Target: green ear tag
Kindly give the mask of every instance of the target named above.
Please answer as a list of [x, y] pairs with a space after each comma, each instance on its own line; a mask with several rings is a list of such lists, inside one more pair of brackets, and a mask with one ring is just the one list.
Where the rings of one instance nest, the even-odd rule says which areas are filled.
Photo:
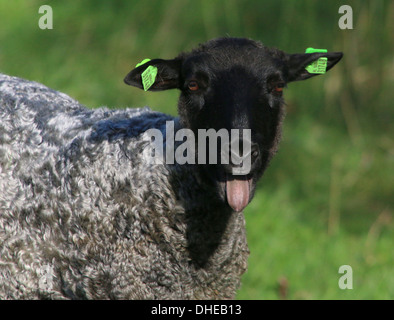
[[[143, 73], [142, 71], [141, 77], [144, 90], [145, 91], [146, 91], [154, 84], [158, 71], [157, 67], [151, 66], [149, 66]], [[150, 59], [144, 59], [144, 60], [137, 64], [136, 67], [138, 67], [150, 61]]]
[[[327, 63], [328, 59], [325, 57], [320, 57], [320, 58], [309, 65], [305, 68], [309, 73], [314, 74], [322, 74], [326, 73]], [[327, 49], [321, 49], [307, 48], [305, 52], [306, 53], [324, 52], [323, 53], [327, 52]]]

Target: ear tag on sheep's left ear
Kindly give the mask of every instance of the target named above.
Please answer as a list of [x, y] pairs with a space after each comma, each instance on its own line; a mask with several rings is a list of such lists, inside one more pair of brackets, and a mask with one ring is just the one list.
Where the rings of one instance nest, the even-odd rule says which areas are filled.
[[[305, 68], [309, 73], [314, 74], [324, 74], [326, 73], [327, 63], [328, 60], [327, 57], [320, 57], [320, 58], [309, 65]], [[307, 48], [305, 52], [306, 53], [324, 52], [323, 53], [327, 52], [327, 49], [321, 49]]]
[[[148, 91], [149, 88], [154, 84], [158, 71], [157, 67], [151, 66], [149, 66], [143, 73], [142, 71], [141, 77], [144, 91]], [[144, 59], [144, 60], [137, 64], [136, 67], [136, 68], [150, 61], [150, 59]]]

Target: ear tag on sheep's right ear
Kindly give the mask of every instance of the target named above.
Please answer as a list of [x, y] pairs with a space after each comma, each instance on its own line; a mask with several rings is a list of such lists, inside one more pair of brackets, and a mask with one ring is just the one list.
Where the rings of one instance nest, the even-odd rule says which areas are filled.
[[[328, 60], [327, 57], [320, 57], [320, 58], [309, 65], [305, 68], [309, 73], [314, 74], [324, 74], [326, 73], [327, 63]], [[305, 52], [306, 53], [324, 52], [323, 53], [327, 52], [327, 49], [321, 49], [307, 48]]]
[[[145, 71], [141, 73], [141, 77], [144, 91], [148, 91], [149, 88], [154, 84], [158, 71], [157, 67], [151, 66], [149, 66]], [[150, 59], [144, 59], [144, 60], [137, 64], [136, 67], [138, 67], [150, 61]]]

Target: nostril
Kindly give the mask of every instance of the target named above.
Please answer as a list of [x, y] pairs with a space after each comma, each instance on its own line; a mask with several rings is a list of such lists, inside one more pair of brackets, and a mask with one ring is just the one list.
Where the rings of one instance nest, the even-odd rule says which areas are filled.
[[237, 167], [242, 166], [246, 163], [253, 164], [258, 158], [260, 154], [260, 150], [258, 144], [254, 143], [249, 140], [241, 139], [227, 143], [222, 145], [221, 154], [222, 158], [222, 164], [228, 164], [233, 167]]
[[251, 154], [253, 158], [257, 158], [258, 157], [260, 153], [258, 145], [255, 143], [254, 143], [251, 148]]

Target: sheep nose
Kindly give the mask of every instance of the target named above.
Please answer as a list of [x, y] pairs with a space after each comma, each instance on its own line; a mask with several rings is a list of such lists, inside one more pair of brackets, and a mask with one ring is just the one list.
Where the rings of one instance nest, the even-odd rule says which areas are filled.
[[247, 139], [239, 139], [233, 140], [229, 143], [224, 144], [221, 151], [222, 159], [222, 164], [224, 164], [227, 172], [238, 175], [245, 175], [249, 173], [251, 168], [256, 161], [260, 153], [258, 144], [254, 143]]

